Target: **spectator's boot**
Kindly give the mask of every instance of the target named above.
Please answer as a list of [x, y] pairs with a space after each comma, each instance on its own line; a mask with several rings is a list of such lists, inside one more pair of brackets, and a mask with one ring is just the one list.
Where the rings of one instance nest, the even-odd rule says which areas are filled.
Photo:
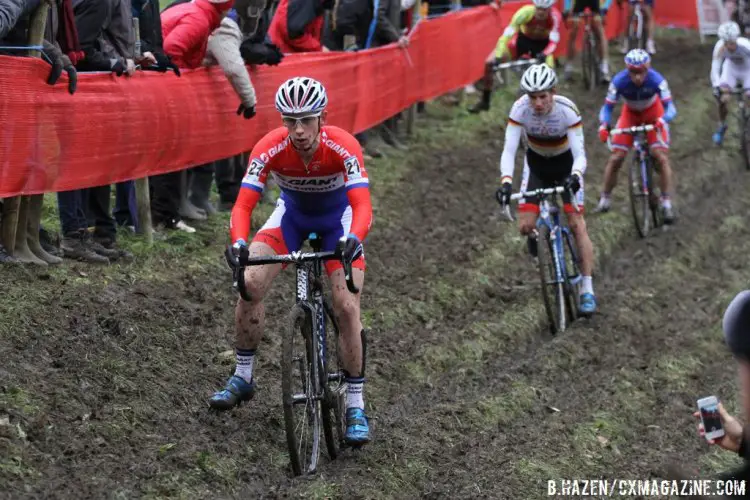
[[12, 256], [14, 252], [15, 246], [17, 227], [17, 218], [21, 199], [20, 195], [15, 197], [5, 198], [3, 204], [3, 223], [0, 227], [0, 242], [4, 247], [6, 252]]
[[58, 257], [62, 257], [63, 253], [59, 247], [59, 237], [56, 235], [54, 236], [40, 225], [39, 236], [40, 245], [46, 252], [50, 254]]
[[8, 254], [2, 244], [0, 244], [0, 264], [10, 264], [19, 262], [15, 259], [15, 258]]
[[86, 238], [87, 230], [83, 229], [82, 230], [71, 232], [64, 235], [61, 243], [61, 247], [66, 258], [72, 259], [84, 262], [102, 264], [108, 264], [110, 259], [98, 254], [91, 249], [86, 243]]
[[481, 100], [476, 103], [473, 107], [469, 108], [469, 113], [475, 114], [486, 111], [489, 111], [490, 107], [491, 91], [483, 90]]
[[87, 243], [91, 250], [92, 250], [99, 255], [106, 257], [112, 262], [122, 259], [127, 261], [132, 260], [133, 256], [131, 253], [122, 249], [116, 248], [115, 241], [110, 238], [98, 238], [89, 235]]
[[179, 214], [181, 217], [193, 220], [206, 220], [207, 217], [204, 211], [200, 210], [191, 203], [188, 196], [188, 192], [187, 171], [182, 171], [180, 181], [180, 201]]
[[28, 231], [29, 208], [30, 204], [30, 196], [23, 196], [19, 207], [18, 224], [17, 222], [15, 247], [13, 252], [13, 256], [22, 263], [28, 263], [43, 266], [47, 266], [47, 262], [36, 256], [29, 247], [27, 235]]
[[190, 193], [189, 200], [192, 205], [199, 209], [204, 210], [208, 217], [214, 215], [218, 212], [215, 206], [210, 202], [210, 190], [213, 179], [213, 176], [211, 172], [193, 172], [190, 188]]
[[381, 135], [385, 143], [396, 149], [403, 151], [408, 150], [408, 147], [399, 141], [395, 133], [390, 127], [386, 125], [381, 125]]
[[43, 194], [35, 195], [29, 197], [27, 234], [27, 241], [30, 251], [37, 257], [50, 265], [57, 265], [62, 263], [62, 259], [47, 252], [42, 246], [40, 240], [40, 227], [43, 203], [44, 199]]

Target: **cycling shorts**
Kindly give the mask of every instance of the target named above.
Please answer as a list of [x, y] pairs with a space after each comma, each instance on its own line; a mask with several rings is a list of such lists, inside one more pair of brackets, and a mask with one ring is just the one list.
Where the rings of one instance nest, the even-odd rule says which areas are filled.
[[601, 10], [600, 4], [600, 0], [574, 0], [572, 9], [572, 13], [574, 17], [584, 13], [584, 11], [587, 7], [594, 14], [600, 14]]
[[[524, 160], [523, 176], [520, 189], [522, 191], [551, 188], [562, 185], [563, 181], [571, 174], [574, 159], [571, 150], [553, 157], [545, 157], [528, 148]], [[535, 197], [519, 199], [519, 211], [529, 213], [539, 213], [539, 200]], [[564, 213], [576, 213], [571, 203], [569, 192], [562, 192], [561, 196], [564, 204]], [[583, 179], [581, 179], [581, 185], [579, 190], [576, 194], [576, 202], [579, 207], [579, 212], [583, 214], [584, 206], [584, 192]]]
[[534, 57], [544, 52], [544, 51], [549, 44], [549, 39], [539, 40], [535, 40], [528, 37], [518, 31], [508, 43], [508, 50], [511, 54], [512, 60], [516, 60], [525, 55], [532, 57]]
[[[253, 242], [261, 242], [270, 246], [276, 254], [287, 254], [291, 252], [300, 250], [302, 243], [306, 240], [310, 233], [315, 232], [322, 240], [321, 251], [334, 251], [338, 241], [342, 236], [349, 234], [352, 218], [352, 208], [348, 205], [325, 213], [317, 214], [303, 213], [280, 197], [277, 202], [276, 207], [264, 225], [253, 238]], [[336, 270], [342, 268], [341, 262], [337, 260], [329, 260], [324, 263], [326, 271], [329, 276]], [[365, 267], [364, 251], [353, 263], [353, 267], [364, 271]]]
[[719, 86], [726, 89], [732, 90], [737, 87], [738, 83], [742, 83], [744, 91], [750, 90], [750, 68], [744, 69], [738, 67], [726, 60], [723, 65], [719, 82]]
[[639, 3], [639, 1], [645, 5], [646, 5], [653, 8], [654, 4], [654, 0], [628, 0], [631, 5], [634, 4]]
[[[616, 128], [623, 128], [648, 124], [655, 124], [657, 120], [665, 114], [661, 100], [657, 99], [650, 107], [640, 112], [631, 110], [627, 105], [623, 105], [622, 112], [616, 124]], [[663, 131], [654, 130], [647, 132], [647, 138], [649, 146], [654, 149], [669, 149], [669, 145], [670, 141], [668, 124], [665, 124]], [[634, 139], [633, 134], [619, 134], [612, 137], [612, 148], [627, 151], [632, 147]]]

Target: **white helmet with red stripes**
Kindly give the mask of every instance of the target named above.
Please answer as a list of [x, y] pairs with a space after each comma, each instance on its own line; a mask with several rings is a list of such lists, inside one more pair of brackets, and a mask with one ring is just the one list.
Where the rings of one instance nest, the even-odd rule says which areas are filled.
[[288, 80], [281, 85], [277, 91], [275, 99], [275, 104], [276, 108], [282, 115], [301, 116], [315, 116], [320, 115], [327, 106], [328, 102], [326, 91], [323, 85], [316, 80], [308, 77], [295, 77]]

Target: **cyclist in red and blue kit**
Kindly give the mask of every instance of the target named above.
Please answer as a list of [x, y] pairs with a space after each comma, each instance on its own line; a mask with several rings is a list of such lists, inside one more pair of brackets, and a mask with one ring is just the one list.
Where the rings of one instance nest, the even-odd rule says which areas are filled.
[[[669, 142], [669, 128], [668, 123], [676, 117], [677, 113], [667, 81], [662, 75], [651, 68], [651, 59], [648, 53], [641, 49], [635, 49], [626, 54], [625, 61], [627, 68], [616, 75], [610, 84], [605, 103], [601, 109], [599, 134], [601, 142], [606, 142], [609, 137], [610, 124], [613, 108], [622, 96], [624, 102], [622, 112], [617, 122], [616, 128], [622, 128], [650, 124], [655, 125], [655, 130], [648, 132], [647, 138], [650, 150], [660, 167], [660, 179], [661, 201], [665, 224], [672, 224], [675, 218], [670, 195], [672, 191], [672, 172], [668, 156]], [[607, 212], [610, 208], [610, 194], [616, 183], [616, 177], [630, 148], [633, 144], [633, 136], [628, 134], [619, 134], [612, 139], [612, 153], [605, 169], [604, 185], [596, 212]]]
[[[364, 165], [361, 146], [351, 134], [338, 127], [324, 125], [328, 100], [325, 89], [321, 83], [309, 77], [296, 77], [285, 82], [277, 91], [275, 105], [282, 116], [283, 126], [271, 131], [256, 144], [250, 156], [248, 169], [231, 216], [232, 253], [236, 256], [246, 248], [251, 256], [282, 254], [298, 251], [309, 234], [314, 232], [322, 239], [322, 251], [330, 251], [342, 244], [343, 258], [352, 263], [354, 284], [361, 290], [364, 279], [365, 262], [362, 244], [371, 228], [372, 214], [368, 176]], [[332, 286], [333, 307], [340, 326], [339, 351], [348, 387], [345, 441], [357, 445], [369, 442], [369, 425], [364, 410], [363, 392], [364, 378], [364, 334], [360, 317], [360, 295], [348, 292], [341, 261], [331, 260], [324, 264]], [[251, 398], [254, 393], [253, 366], [257, 347], [262, 337], [265, 317], [263, 298], [282, 265], [251, 266], [244, 271], [245, 286], [252, 300], [239, 299], [236, 309], [236, 369], [223, 390], [216, 392], [208, 403], [217, 410], [228, 410]], [[282, 191], [275, 210], [248, 246], [252, 212], [259, 200], [269, 174], [273, 176]]]

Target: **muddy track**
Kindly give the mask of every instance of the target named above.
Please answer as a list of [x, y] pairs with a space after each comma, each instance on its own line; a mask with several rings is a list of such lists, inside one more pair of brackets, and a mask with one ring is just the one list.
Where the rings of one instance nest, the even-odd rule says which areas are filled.
[[[26, 428], [26, 451], [9, 447], [44, 476], [10, 474], [9, 490], [31, 497], [178, 495], [275, 497], [300, 494], [345, 497], [406, 496], [511, 498], [535, 485], [538, 477], [521, 472], [518, 461], [549, 461], [579, 451], [571, 447], [569, 429], [608, 405], [621, 409], [623, 390], [615, 381], [623, 371], [641, 370], [659, 377], [662, 358], [682, 331], [715, 328], [717, 305], [706, 298], [705, 286], [720, 286], [724, 272], [710, 257], [736, 258], [737, 248], [701, 240], [705, 228], [715, 228], [731, 213], [746, 213], [741, 186], [722, 171], [705, 174], [712, 157], [696, 152], [709, 149], [711, 118], [678, 126], [699, 128], [696, 135], [674, 134], [681, 223], [672, 232], [639, 242], [630, 227], [617, 236], [594, 281], [603, 312], [552, 341], [539, 328], [536, 313], [516, 331], [494, 332], [509, 339], [451, 366], [451, 357], [472, 342], [477, 328], [503, 324], [509, 315], [539, 300], [532, 270], [520, 239], [508, 247], [516, 226], [499, 222], [494, 196], [503, 123], [483, 132], [481, 146], [436, 152], [424, 166], [407, 172], [399, 188], [376, 200], [376, 218], [368, 245], [368, 269], [363, 308], [370, 324], [367, 398], [376, 440], [361, 453], [348, 453], [333, 465], [324, 461], [317, 478], [289, 479], [278, 380], [279, 332], [292, 290], [290, 279], [280, 279], [268, 296], [268, 331], [255, 369], [260, 386], [255, 401], [226, 415], [207, 413], [204, 399], [223, 382], [233, 366], [216, 355], [229, 347], [232, 302], [223, 267], [178, 272], [168, 283], [138, 283], [126, 274], [117, 278], [81, 310], [79, 298], [65, 296], [65, 281], [52, 280], [47, 292], [58, 298], [47, 307], [46, 317], [30, 320], [13, 339], [5, 358], [13, 360], [2, 370], [11, 386], [27, 386], [25, 379], [39, 379], [34, 386], [45, 398], [24, 403], [18, 395], [6, 412]], [[681, 113], [692, 98], [703, 99], [709, 48], [697, 48], [691, 38], [662, 40], [656, 66], [668, 77]], [[566, 89], [583, 111], [588, 141], [587, 208], [594, 207], [607, 150], [594, 140], [602, 92], [588, 95]], [[666, 405], [663, 418], [684, 424], [692, 393], [701, 388], [695, 379], [675, 393], [657, 392], [659, 405]], [[652, 470], [653, 456], [639, 463], [640, 446], [620, 446], [618, 458], [598, 457], [613, 472], [646, 474]], [[692, 265], [707, 262], [707, 271], [686, 285], [678, 275], [655, 283], [666, 257]], [[629, 433], [630, 443], [645, 435], [667, 445], [682, 434], [652, 431]], [[727, 383], [716, 362], [701, 380]], [[686, 346], [701, 345], [699, 336], [683, 335]], [[445, 357], [446, 368], [431, 364], [436, 352]], [[510, 251], [500, 256], [492, 253], [501, 240]], [[589, 223], [606, 232], [605, 219]], [[682, 179], [700, 179], [701, 185], [686, 185]], [[698, 188], [703, 184], [715, 189], [704, 195]], [[0, 454], [7, 445], [0, 434]], [[11, 279], [24, 279], [20, 270]]]

